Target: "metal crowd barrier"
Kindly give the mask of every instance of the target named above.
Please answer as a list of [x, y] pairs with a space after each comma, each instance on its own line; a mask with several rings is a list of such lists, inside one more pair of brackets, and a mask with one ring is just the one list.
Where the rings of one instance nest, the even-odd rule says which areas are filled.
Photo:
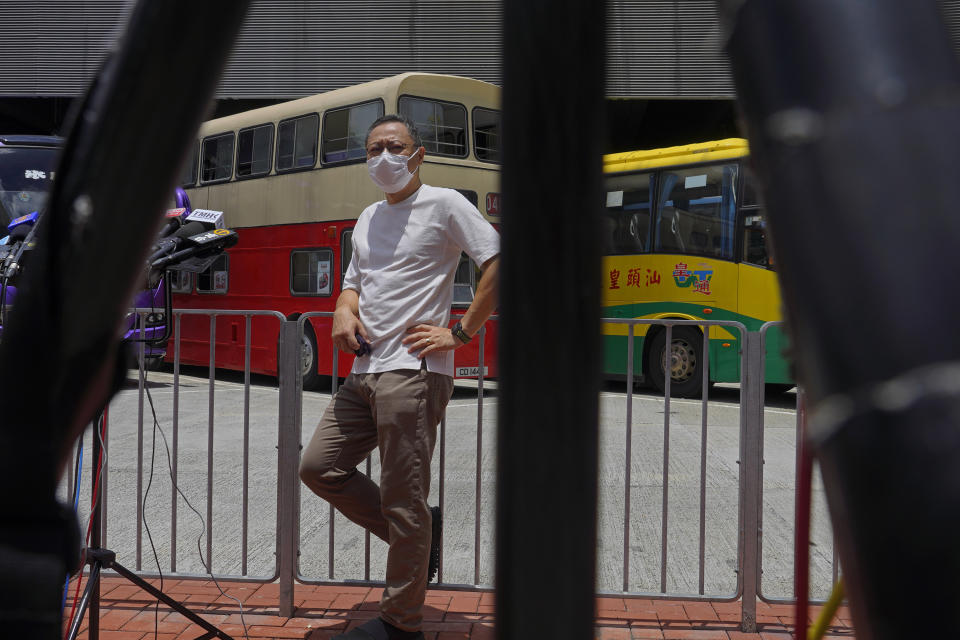
[[[493, 586], [481, 584], [481, 506], [484, 492], [482, 478], [482, 455], [484, 443], [483, 417], [485, 385], [484, 381], [486, 341], [486, 328], [482, 327], [477, 336], [478, 348], [476, 447], [476, 468], [475, 475], [473, 580], [471, 584], [444, 583], [444, 560], [442, 548], [437, 577], [438, 584], [447, 589], [491, 590]], [[335, 512], [331, 504], [328, 508], [327, 573], [326, 580], [301, 574], [298, 566], [296, 580], [305, 583], [318, 583], [335, 580]], [[444, 505], [446, 495], [447, 421], [445, 417], [439, 425], [437, 446], [439, 451], [434, 454], [439, 458], [438, 499], [440, 505]], [[364, 532], [364, 545], [363, 578], [350, 583], [371, 584], [382, 584], [371, 580], [371, 538], [369, 532]], [[332, 318], [332, 312], [310, 312], [300, 316], [297, 322], [296, 345], [303, 337], [304, 325], [308, 319], [317, 317]], [[339, 361], [339, 351], [333, 350], [332, 371], [338, 371]], [[299, 368], [297, 388], [299, 396], [297, 406], [302, 406], [302, 386]], [[338, 386], [338, 377], [334, 375], [331, 380], [331, 394], [336, 394]], [[298, 424], [296, 440], [312, 435], [303, 433], [302, 426]], [[370, 475], [372, 467], [372, 458], [368, 455], [365, 474]]]
[[[694, 326], [700, 328], [703, 335], [701, 356], [704, 371], [709, 371], [709, 326], [720, 326], [735, 330], [740, 334], [744, 346], [741, 350], [741, 369], [744, 373], [742, 382], [740, 431], [741, 461], [752, 459], [745, 445], [749, 440], [747, 414], [742, 407], [756, 398], [755, 384], [751, 378], [747, 358], [750, 335], [743, 324], [735, 321], [719, 321], [603, 319], [603, 324], [627, 325], [626, 382], [626, 402], [624, 494], [623, 557], [623, 593], [651, 599], [660, 598], [721, 601], [735, 601], [744, 590], [744, 572], [738, 572], [735, 590], [731, 593], [705, 595], [707, 441], [709, 425], [709, 376], [702, 375], [701, 402], [701, 436], [699, 476], [698, 561], [698, 593], [670, 593], [667, 588], [668, 561], [670, 440], [671, 418], [671, 376], [665, 375], [664, 405], [660, 554], [660, 592], [631, 592], [630, 585], [631, 468], [632, 464], [635, 326], [664, 326], [666, 346], [671, 344], [673, 328], [679, 326]], [[746, 558], [752, 554], [752, 543], [743, 533], [754, 513], [741, 502], [738, 512], [738, 558]], [[739, 478], [741, 498], [751, 492], [756, 475], [755, 470], [750, 464], [741, 464]]]
[[[162, 443], [152, 442], [154, 451], [160, 448], [159, 462], [154, 460], [148, 482], [159, 482], [159, 478], [168, 474], [176, 479], [176, 487], [170, 487], [169, 531], [165, 541], [169, 546], [169, 560], [158, 569], [144, 567], [144, 475], [145, 413], [153, 424], [146, 407], [148, 374], [144, 365], [144, 343], [135, 343], [139, 362], [137, 394], [136, 463], [136, 502], [134, 546], [131, 550], [125, 546], [126, 540], [114, 540], [108, 536], [111, 484], [110, 428], [109, 407], [105, 413], [104, 459], [101, 474], [102, 546], [118, 551], [118, 559], [131, 564], [128, 556], [132, 554], [133, 569], [147, 577], [208, 577], [213, 574], [217, 579], [272, 583], [279, 575], [276, 554], [272, 552], [274, 567], [265, 574], [251, 575], [248, 570], [250, 491], [250, 351], [251, 322], [253, 317], [270, 317], [281, 323], [287, 321], [280, 312], [255, 310], [227, 310], [183, 309], [174, 311], [174, 329], [170, 339], [174, 347], [171, 420], [160, 428], [171, 437]], [[240, 463], [240, 573], [226, 574], [215, 570], [217, 558], [214, 553], [214, 438], [216, 421], [215, 388], [215, 349], [217, 333], [216, 320], [223, 317], [243, 317], [245, 325], [244, 377], [242, 411], [242, 459]], [[184, 315], [208, 316], [210, 320], [207, 404], [205, 486], [202, 504], [192, 504], [197, 513], [204, 509], [202, 535], [206, 543], [200, 559], [207, 572], [184, 572], [178, 570], [179, 512], [187, 481], [180, 476], [181, 441], [181, 320]], [[135, 309], [140, 335], [145, 335], [145, 317], [156, 309]], [[73, 474], [68, 472], [65, 487], [68, 494], [72, 496], [75, 489]], [[160, 561], [159, 554], [149, 559], [154, 568]], [[169, 470], [166, 464], [164, 446], [169, 450]], [[80, 510], [81, 520], [85, 522], [87, 515]], [[154, 528], [154, 535], [160, 539], [160, 531]], [[87, 497], [81, 494], [83, 505]], [[161, 438], [159, 431], [154, 437]]]
[[[794, 467], [794, 498], [796, 499], [797, 480], [800, 475], [800, 443], [802, 431], [807, 414], [805, 393], [802, 388], [797, 388], [796, 429]], [[833, 587], [838, 582], [840, 570], [837, 546], [835, 536], [831, 535], [827, 541], [830, 545], [830, 559], [829, 564], [830, 584], [819, 584], [822, 597], [811, 597], [809, 602], [818, 603], [825, 601]], [[762, 601], [773, 604], [788, 604], [796, 600], [794, 572], [790, 572], [791, 590], [787, 593], [774, 594], [761, 588], [758, 592], [758, 596]], [[768, 331], [774, 327], [783, 327], [785, 323], [781, 321], [766, 322], [759, 330], [761, 353], [766, 354]], [[761, 552], [758, 570], [763, 577], [763, 510], [761, 510], [758, 526]], [[826, 512], [825, 497], [820, 491], [819, 500], [815, 497], [812, 501], [811, 509], [818, 509], [822, 513]], [[764, 451], [764, 437], [765, 433], [764, 412], [759, 412], [760, 428], [758, 432], [760, 439], [760, 450]], [[766, 357], [759, 360], [759, 375], [762, 380], [765, 374]], [[819, 476], [818, 466], [814, 460], [814, 472], [812, 482], [817, 483]], [[763, 503], [764, 482], [759, 485], [761, 505]], [[790, 516], [792, 519], [796, 511], [795, 501]], [[815, 563], [811, 562], [811, 570]], [[822, 546], [817, 544], [818, 549]]]
[[[624, 431], [622, 589], [599, 592], [629, 597], [722, 601], [742, 600], [741, 629], [756, 629], [756, 601], [785, 602], [791, 600], [761, 591], [762, 559], [764, 389], [764, 347], [769, 323], [759, 332], [749, 332], [740, 322], [718, 321], [603, 319], [606, 324], [627, 326], [626, 408]], [[293, 615], [295, 583], [335, 582], [336, 519], [332, 507], [327, 507], [327, 576], [303, 575], [300, 564], [301, 526], [300, 482], [297, 472], [304, 434], [302, 374], [300, 354], [304, 325], [311, 318], [333, 316], [330, 312], [312, 312], [290, 321], [277, 311], [178, 310], [174, 312], [171, 474], [178, 478], [179, 439], [181, 319], [185, 315], [204, 315], [210, 317], [209, 381], [208, 385], [205, 536], [207, 565], [218, 579], [269, 582], [279, 580], [280, 615]], [[640, 542], [659, 547], [659, 589], [634, 590], [631, 574], [633, 512], [631, 495], [634, 448], [634, 376], [635, 326], [663, 325], [668, 346], [675, 326], [698, 326], [704, 334], [702, 359], [705, 370], [709, 367], [709, 326], [721, 326], [739, 334], [741, 373], [739, 411], [737, 477], [735, 584], [733, 590], [715, 594], [706, 588], [705, 575], [708, 555], [706, 529], [708, 436], [711, 431], [708, 379], [704, 376], [700, 412], [700, 438], [697, 517], [697, 590], [689, 593], [668, 589], [670, 534], [670, 512], [671, 425], [670, 376], [666, 376], [663, 402], [660, 539]], [[242, 316], [246, 324], [243, 387], [241, 513], [241, 573], [216, 573], [214, 559], [214, 499], [215, 353], [217, 317]], [[248, 557], [250, 434], [250, 342], [252, 317], [273, 317], [279, 324], [276, 551], [273, 567], [266, 575], [248, 575]], [[445, 561], [441, 555], [438, 582], [445, 589], [491, 590], [493, 585], [482, 583], [481, 508], [485, 487], [483, 482], [485, 333], [481, 332], [478, 364], [472, 583], [445, 583]], [[135, 569], [147, 577], [158, 575], [143, 566], [144, 405], [146, 381], [141, 345], [138, 389]], [[177, 572], [178, 492], [170, 491], [170, 558], [163, 575], [178, 577], [201, 577], [205, 574]], [[442, 506], [447, 499], [447, 419], [442, 420], [438, 433], [439, 499]], [[382, 584], [371, 578], [371, 542], [369, 533], [365, 534], [363, 573], [346, 580], [352, 584]], [[103, 518], [106, 541], [108, 474], [104, 468]], [[141, 331], [149, 310], [139, 308]], [[338, 376], [332, 375], [331, 394], [337, 391]], [[72, 476], [65, 483], [71, 495], [74, 489]], [[338, 371], [338, 355], [334, 349], [333, 371]], [[368, 457], [365, 470], [370, 473], [373, 461]]]

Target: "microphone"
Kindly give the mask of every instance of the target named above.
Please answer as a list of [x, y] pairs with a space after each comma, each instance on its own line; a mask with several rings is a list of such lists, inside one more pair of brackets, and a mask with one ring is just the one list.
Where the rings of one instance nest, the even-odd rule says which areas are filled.
[[148, 259], [148, 263], [152, 263], [158, 259], [173, 252], [191, 236], [201, 234], [207, 230], [205, 226], [202, 222], [192, 222], [184, 223], [180, 222], [181, 226], [169, 237], [163, 238], [155, 244], [155, 249]]
[[12, 245], [16, 242], [23, 242], [27, 237], [32, 229], [32, 225], [20, 224], [22, 225], [10, 228], [8, 243]]
[[[190, 222], [180, 229], [174, 236], [183, 235], [179, 241], [187, 247], [166, 255], [150, 260], [150, 269], [159, 270], [195, 258], [204, 258], [219, 255], [224, 249], [234, 246], [238, 240], [237, 232], [225, 228], [202, 231], [193, 235], [187, 235], [195, 231], [198, 227], [202, 227], [202, 223]], [[189, 270], [203, 271], [203, 268], [195, 268], [196, 265]]]
[[8, 232], [12, 235], [13, 230], [20, 227], [25, 227], [28, 229], [35, 225], [39, 217], [39, 211], [34, 211], [26, 215], [17, 218], [11, 221], [7, 226]]
[[183, 226], [184, 223], [183, 214], [187, 212], [185, 208], [178, 208], [168, 210], [165, 215], [167, 221], [161, 229], [159, 236], [161, 238], [166, 238]]
[[218, 211], [203, 209], [195, 209], [184, 219], [189, 222], [200, 222], [206, 225], [207, 229], [224, 229], [224, 216], [222, 211]]
[[30, 214], [12, 222], [8, 227], [10, 232], [7, 240], [7, 244], [2, 247], [3, 251], [0, 255], [3, 259], [2, 266], [0, 266], [0, 275], [7, 277], [13, 277], [17, 272], [19, 268], [18, 260], [23, 252], [24, 247], [24, 243], [31, 234], [36, 218], [28, 222], [20, 222], [14, 227], [14, 223], [28, 217], [34, 214]]

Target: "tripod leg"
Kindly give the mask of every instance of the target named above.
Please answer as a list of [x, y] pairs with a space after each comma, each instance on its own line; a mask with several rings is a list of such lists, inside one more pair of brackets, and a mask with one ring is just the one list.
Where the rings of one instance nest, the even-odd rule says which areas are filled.
[[[91, 566], [88, 582], [76, 613], [76, 615], [67, 636], [67, 640], [76, 640], [82, 620], [90, 602], [91, 595], [95, 592], [99, 594], [99, 582], [101, 569], [101, 565], [99, 561], [94, 561]], [[95, 613], [91, 610], [91, 619]], [[95, 625], [90, 625], [91, 629]]]
[[109, 567], [116, 572], [177, 612], [209, 632], [201, 636], [195, 640], [218, 637], [224, 640], [233, 640], [233, 638], [220, 630], [216, 627], [155, 587], [118, 563], [114, 562]]

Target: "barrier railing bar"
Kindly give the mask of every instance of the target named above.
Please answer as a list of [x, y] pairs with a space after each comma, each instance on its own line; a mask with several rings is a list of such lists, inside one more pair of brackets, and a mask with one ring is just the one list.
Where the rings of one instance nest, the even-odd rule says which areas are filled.
[[[175, 318], [174, 359], [173, 397], [171, 472], [174, 485], [178, 485], [178, 456], [179, 434], [179, 408], [181, 344], [180, 340], [181, 316], [176, 314]], [[174, 489], [171, 493], [171, 570], [176, 572], [177, 534], [178, 521], [177, 516], [178, 491]]]
[[663, 465], [662, 514], [661, 563], [661, 592], [666, 592], [668, 532], [669, 461], [670, 419], [670, 409], [672, 370], [672, 324], [666, 323], [666, 330], [663, 365], [665, 386], [664, 395]]
[[[794, 484], [794, 510], [798, 514], [794, 522], [795, 526], [800, 513], [797, 506], [800, 502], [800, 489], [803, 475], [802, 464], [802, 443], [805, 424], [798, 406], [796, 417], [795, 451]], [[794, 599], [798, 598], [797, 581], [798, 570], [796, 552], [794, 555], [794, 570], [795, 578], [792, 585]], [[795, 528], [794, 532], [795, 544], [796, 548], [796, 536], [801, 535], [799, 530]], [[797, 403], [800, 404], [800, 398], [798, 393]], [[808, 522], [812, 525], [812, 518]], [[809, 581], [809, 575], [805, 580]], [[762, 560], [762, 550], [761, 552], [761, 562]], [[812, 506], [812, 497], [810, 503]], [[809, 599], [809, 592], [807, 596]]]
[[213, 572], [213, 460], [214, 444], [215, 372], [216, 322], [217, 314], [210, 314], [210, 334], [208, 398], [208, 428], [207, 461], [206, 530], [206, 547], [207, 571]]
[[[174, 309], [174, 316], [191, 315], [204, 315], [208, 316], [212, 315], [221, 316], [264, 316], [276, 318], [280, 322], [286, 321], [286, 317], [281, 312], [270, 310], [249, 310], [209, 309]], [[150, 308], [142, 309], [138, 308], [137, 311], [145, 310], [152, 311]]]
[[759, 586], [759, 529], [760, 491], [762, 484], [762, 477], [760, 461], [760, 446], [761, 440], [759, 415], [763, 413], [761, 382], [752, 366], [761, 356], [759, 335], [742, 331], [744, 365], [741, 370], [741, 480], [740, 491], [743, 517], [740, 529], [742, 539], [741, 570], [743, 590], [741, 613], [741, 632], [756, 633], [756, 609]]
[[626, 407], [624, 493], [623, 563], [623, 592], [629, 591], [630, 529], [631, 507], [630, 495], [632, 458], [632, 428], [634, 353], [634, 325], [630, 324], [628, 328], [627, 345], [626, 382], [627, 402]]
[[[702, 595], [689, 593], [685, 594], [662, 593], [654, 591], [650, 592], [640, 591], [626, 593], [621, 591], [617, 591], [602, 589], [597, 589], [594, 594], [599, 597], [604, 597], [606, 596], [623, 599], [650, 600], [696, 602], [734, 602], [740, 599], [739, 593], [731, 594], [718, 594]], [[448, 585], [443, 585], [444, 590], [450, 588]], [[495, 587], [488, 587], [492, 589]]]
[[241, 552], [241, 572], [244, 576], [248, 573], [249, 487], [249, 451], [250, 417], [251, 345], [252, 319], [251, 315], [244, 315], [245, 325], [244, 360], [244, 400], [243, 423], [243, 451], [242, 474], [242, 529]]
[[300, 359], [303, 327], [303, 323], [284, 320], [281, 324], [279, 349], [278, 380], [279, 384], [278, 433], [278, 500], [277, 553], [279, 561], [279, 611], [281, 616], [292, 617], [294, 613], [294, 582], [296, 571], [296, 552], [299, 533], [299, 478], [297, 472], [301, 439], [301, 405], [298, 401], [302, 387], [303, 370]]
[[[444, 413], [440, 423], [439, 444], [439, 480], [438, 497], [441, 514], [445, 509], [445, 474], [446, 452], [446, 413]], [[443, 583], [444, 552], [444, 546], [441, 541], [438, 563], [437, 583]]]
[[335, 510], [331, 503], [329, 506], [329, 524], [328, 547], [328, 579], [333, 580], [334, 578], [334, 546], [335, 542], [334, 523]]
[[700, 497], [699, 512], [699, 555], [698, 578], [698, 594], [703, 595], [705, 591], [705, 555], [706, 479], [708, 432], [708, 403], [710, 362], [709, 353], [709, 325], [701, 327], [703, 337], [702, 344], [702, 351], [701, 424]]
[[[364, 532], [365, 541], [364, 550], [364, 580], [370, 580], [371, 568], [371, 536], [370, 531], [365, 529]], [[366, 474], [368, 478], [371, 477], [372, 471], [372, 455], [368, 455], [366, 459]]]
[[[765, 473], [764, 448], [765, 420], [765, 409], [764, 411], [766, 377], [765, 373], [767, 349], [766, 345], [767, 331], [773, 324], [765, 323], [759, 330], [759, 361], [755, 363], [758, 368], [759, 384], [760, 393], [756, 412], [759, 459], [759, 480], [757, 498], [758, 509], [757, 516], [757, 557], [756, 561], [757, 591], [758, 598], [762, 595], [763, 559], [763, 523], [764, 509], [763, 494]], [[796, 452], [799, 456], [799, 447]]]
[[482, 484], [482, 459], [483, 427], [482, 423], [477, 423], [476, 452], [475, 498], [474, 554], [474, 575], [473, 580], [474, 584], [480, 584], [480, 558], [481, 530], [480, 526], [481, 508]]
[[474, 583], [480, 584], [480, 564], [481, 532], [480, 522], [481, 512], [482, 478], [481, 468], [482, 458], [482, 440], [481, 436], [483, 421], [484, 369], [485, 363], [484, 358], [486, 327], [484, 323], [478, 333], [479, 342], [478, 361], [478, 391], [477, 414], [478, 436], [476, 501], [475, 530], [475, 560]]
[[[103, 502], [101, 513], [101, 545], [109, 549], [107, 534], [107, 520], [108, 480], [110, 459], [109, 454], [109, 407], [104, 411], [103, 438], [102, 444], [103, 460], [101, 471], [101, 479], [102, 491], [101, 498]], [[91, 465], [96, 465], [98, 461], [93, 461]], [[95, 433], [93, 437], [97, 437]]]
[[839, 576], [838, 574], [839, 564], [837, 546], [837, 540], [836, 535], [833, 535], [833, 542], [832, 565], [832, 580], [831, 585], [834, 586], [838, 582]]
[[[141, 340], [138, 344], [139, 374], [138, 385], [138, 418], [137, 441], [137, 480], [136, 484], [137, 498], [136, 531], [136, 559], [135, 566], [138, 571], [142, 569], [143, 486], [143, 461], [144, 427], [143, 421], [144, 409], [144, 344]], [[138, 315], [139, 335], [143, 338], [145, 319], [144, 315]]]

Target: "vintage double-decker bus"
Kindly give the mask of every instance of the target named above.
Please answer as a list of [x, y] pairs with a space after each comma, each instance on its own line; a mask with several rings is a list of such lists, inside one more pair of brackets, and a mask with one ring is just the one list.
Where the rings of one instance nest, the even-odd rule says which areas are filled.
[[[424, 73], [408, 73], [204, 122], [181, 179], [193, 207], [224, 212], [225, 225], [237, 231], [240, 240], [203, 273], [178, 275], [175, 284], [174, 307], [234, 310], [261, 309], [280, 311], [290, 320], [311, 311], [332, 311], [351, 255], [351, 233], [357, 218], [366, 206], [384, 198], [367, 176], [364, 139], [369, 125], [380, 115], [399, 112], [415, 121], [427, 151], [421, 174], [424, 183], [457, 189], [469, 199], [491, 223], [498, 223], [500, 142], [499, 87], [473, 79]], [[329, 318], [311, 318], [303, 335], [301, 364], [306, 387], [314, 385], [320, 376], [333, 374]], [[244, 368], [245, 329], [242, 317], [225, 315], [217, 318], [215, 355], [217, 367]], [[251, 371], [273, 375], [277, 373], [277, 322], [256, 316], [251, 325]], [[206, 318], [184, 314], [181, 323], [181, 361], [202, 365], [209, 361], [210, 324]], [[464, 255], [456, 273], [453, 313], [469, 306], [478, 278], [478, 269]], [[478, 373], [478, 340], [456, 351], [457, 377], [475, 377]], [[487, 323], [484, 375], [495, 375], [495, 322]], [[338, 376], [348, 374], [353, 357], [341, 354]]]

